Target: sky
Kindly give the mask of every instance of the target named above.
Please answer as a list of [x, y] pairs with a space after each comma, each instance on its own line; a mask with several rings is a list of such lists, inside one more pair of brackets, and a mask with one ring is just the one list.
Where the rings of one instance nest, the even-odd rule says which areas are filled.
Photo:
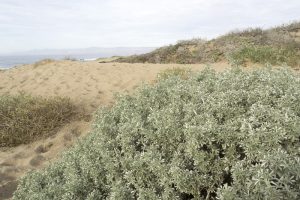
[[300, 20], [300, 0], [25, 0], [0, 0], [0, 53], [5, 53], [41, 49], [54, 49], [100, 47], [157, 47], [175, 43], [179, 40], [195, 38], [203, 38], [210, 39], [233, 30], [251, 27], [258, 27], [267, 28], [297, 20]]

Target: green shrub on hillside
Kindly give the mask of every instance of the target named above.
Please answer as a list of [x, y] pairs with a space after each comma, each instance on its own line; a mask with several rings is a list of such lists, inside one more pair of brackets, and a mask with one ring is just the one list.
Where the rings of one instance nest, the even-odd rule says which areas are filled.
[[0, 95], [0, 147], [4, 147], [15, 146], [21, 144], [29, 143], [37, 138], [42, 136], [49, 135], [58, 127], [67, 122], [75, 113], [75, 107], [71, 104], [69, 100], [65, 98], [53, 98], [47, 99], [39, 97], [33, 97], [29, 95], [21, 94], [17, 95]]
[[162, 80], [153, 86], [144, 86], [133, 96], [122, 96], [113, 107], [101, 110], [97, 114], [91, 134], [63, 156], [61, 160], [42, 171], [30, 173], [22, 179], [13, 199], [154, 199], [256, 199], [300, 199], [300, 77], [287, 70], [263, 69], [247, 72], [236, 68], [222, 73], [206, 70], [187, 79], [183, 79], [176, 75]]
[[290, 66], [296, 66], [300, 64], [297, 52], [295, 49], [289, 49], [277, 48], [269, 46], [245, 46], [233, 52], [229, 55], [229, 60], [233, 61], [234, 63], [238, 65], [242, 65], [246, 64], [246, 62], [269, 64], [275, 65], [286, 64]]
[[269, 63], [278, 65], [285, 63], [295, 68], [300, 66], [300, 42], [298, 34], [300, 30], [300, 22], [296, 22], [289, 25], [285, 25], [265, 30], [258, 28], [253, 28], [232, 32], [208, 41], [199, 39], [196, 39], [180, 41], [176, 44], [159, 48], [149, 53], [121, 58], [116, 60], [117, 62], [142, 63], [148, 62], [151, 63], [178, 63], [182, 64], [203, 63], [209, 63], [223, 61], [228, 61], [237, 64], [245, 64], [247, 61], [262, 64]]

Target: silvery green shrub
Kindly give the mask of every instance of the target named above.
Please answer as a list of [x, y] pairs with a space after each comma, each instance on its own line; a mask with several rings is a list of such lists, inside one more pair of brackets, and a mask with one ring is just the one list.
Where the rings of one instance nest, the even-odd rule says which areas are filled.
[[27, 174], [21, 181], [14, 195], [14, 199], [137, 199], [145, 200], [160, 199], [278, 199], [300, 199], [300, 77], [290, 70], [265, 68], [248, 71], [235, 68], [221, 73], [207, 69], [184, 80], [177, 76], [172, 76], [166, 79], [162, 79], [154, 86], [143, 85], [133, 96], [122, 96], [112, 108], [101, 109], [97, 114], [91, 134], [64, 155], [62, 159], [44, 170]]

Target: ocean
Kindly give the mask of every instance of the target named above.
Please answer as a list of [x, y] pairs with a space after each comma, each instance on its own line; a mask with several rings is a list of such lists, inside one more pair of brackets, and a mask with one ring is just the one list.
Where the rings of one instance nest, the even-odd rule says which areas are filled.
[[59, 60], [67, 58], [70, 58], [78, 60], [91, 60], [102, 57], [98, 54], [92, 54], [88, 55], [84, 54], [82, 55], [74, 55], [70, 56], [62, 55], [24, 55], [10, 56], [12, 55], [6, 56], [1, 56], [0, 54], [0, 69], [7, 69], [16, 66], [26, 64], [31, 64], [44, 59], [52, 59]]
[[114, 56], [127, 56], [137, 54], [141, 54], [149, 52], [155, 49], [155, 47], [116, 47], [108, 48], [90, 47], [92, 48], [78, 49], [73, 49], [51, 50], [52, 49], [45, 50], [35, 50], [14, 54], [0, 55], [0, 68], [5, 69], [20, 65], [27, 64], [31, 64], [44, 59], [52, 59], [59, 60], [63, 59], [68, 58], [79, 60], [93, 60], [93, 59], [109, 57]]

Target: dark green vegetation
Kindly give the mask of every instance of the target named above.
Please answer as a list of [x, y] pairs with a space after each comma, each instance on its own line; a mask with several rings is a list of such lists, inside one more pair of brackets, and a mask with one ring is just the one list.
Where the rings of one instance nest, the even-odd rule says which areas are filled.
[[42, 171], [29, 173], [22, 179], [13, 199], [143, 199], [147, 200], [162, 199], [241, 199], [300, 199], [300, 80], [299, 76], [287, 70], [263, 69], [247, 72], [237, 68], [220, 74], [208, 69], [183, 80], [180, 74], [163, 78], [154, 86], [144, 86], [138, 90], [134, 96], [121, 96], [113, 107], [100, 110], [95, 119], [92, 132], [82, 141], [64, 155], [62, 159]]
[[29, 95], [20, 94], [18, 95], [0, 95], [0, 147], [8, 147], [31, 142], [40, 137], [49, 135], [55, 132], [56, 129], [70, 120], [76, 114], [75, 107], [70, 103], [69, 99], [59, 97], [46, 99], [41, 97], [33, 97]]
[[152, 63], [179, 63], [183, 64], [194, 63], [204, 63], [224, 61], [228, 61], [234, 64], [240, 65], [244, 65], [248, 63], [257, 63], [264, 64], [269, 63], [275, 65], [286, 64], [295, 67], [299, 67], [300, 63], [300, 22], [296, 22], [291, 24], [266, 30], [263, 30], [259, 28], [253, 29], [249, 29], [239, 32], [233, 32], [209, 41], [198, 39], [183, 41], [179, 41], [176, 45], [171, 45], [157, 49], [155, 51], [145, 54], [121, 58], [116, 61], [120, 62], [141, 63], [147, 62]]

